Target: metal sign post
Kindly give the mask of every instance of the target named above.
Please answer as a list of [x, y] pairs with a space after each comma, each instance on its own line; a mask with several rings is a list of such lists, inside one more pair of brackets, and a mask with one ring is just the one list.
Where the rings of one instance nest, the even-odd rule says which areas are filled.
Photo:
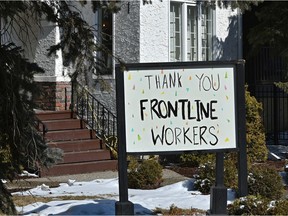
[[210, 202], [210, 214], [213, 215], [226, 215], [227, 213], [227, 209], [226, 211], [227, 205], [227, 189], [224, 185], [224, 153], [222, 152], [217, 152], [216, 155], [216, 181], [215, 185], [211, 187]]
[[121, 71], [117, 71], [116, 84], [117, 111], [117, 125], [118, 147], [118, 167], [119, 189], [119, 201], [115, 203], [115, 215], [134, 215], [134, 204], [128, 200], [128, 187], [127, 164], [126, 142], [125, 131], [125, 120], [124, 103], [125, 97], [124, 99], [123, 82], [123, 76], [120, 75]]
[[237, 94], [237, 99], [238, 107], [237, 111], [238, 127], [239, 132], [237, 141], [239, 150], [238, 155], [238, 193], [239, 197], [243, 197], [248, 195], [248, 185], [247, 180], [248, 176], [247, 159], [246, 138], [246, 118], [244, 117], [246, 112], [245, 105], [245, 73], [244, 62], [240, 62], [240, 63], [236, 65], [238, 83], [236, 92]]

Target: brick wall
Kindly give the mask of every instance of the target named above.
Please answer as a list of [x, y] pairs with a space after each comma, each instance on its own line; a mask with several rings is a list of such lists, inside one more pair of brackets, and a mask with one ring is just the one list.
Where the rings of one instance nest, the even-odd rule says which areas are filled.
[[37, 108], [44, 110], [65, 110], [65, 103], [68, 110], [71, 102], [71, 83], [69, 82], [37, 82], [38, 88], [39, 87], [40, 91], [38, 95], [34, 95], [34, 100], [37, 104]]

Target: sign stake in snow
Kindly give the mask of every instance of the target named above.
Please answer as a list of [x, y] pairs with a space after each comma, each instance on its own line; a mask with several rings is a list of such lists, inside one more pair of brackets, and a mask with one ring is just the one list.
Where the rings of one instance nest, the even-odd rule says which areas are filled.
[[[121, 192], [123, 195], [123, 203], [127, 204], [128, 200], [126, 193], [127, 169], [126, 159], [127, 153], [144, 155], [149, 154], [170, 154], [194, 151], [222, 152], [241, 150], [240, 143], [245, 143], [245, 121], [241, 121], [239, 117], [245, 118], [245, 105], [242, 100], [244, 96], [244, 65], [242, 61], [237, 62], [195, 62], [128, 64], [122, 72], [118, 66], [116, 71], [117, 101], [119, 152], [119, 186], [126, 189], [120, 189], [120, 204], [121, 202]], [[246, 160], [241, 160], [241, 165], [245, 166]], [[215, 175], [220, 177], [215, 181], [221, 183], [220, 175]], [[242, 152], [241, 157], [245, 158], [246, 154]], [[217, 156], [220, 166], [222, 160]], [[243, 172], [242, 175], [247, 175], [247, 171]], [[220, 173], [223, 168], [218, 168]], [[216, 194], [218, 188], [216, 184]]]

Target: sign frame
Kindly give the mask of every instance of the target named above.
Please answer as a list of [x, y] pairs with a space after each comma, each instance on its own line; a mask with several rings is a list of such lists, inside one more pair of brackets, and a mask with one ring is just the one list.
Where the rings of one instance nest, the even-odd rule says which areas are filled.
[[[230, 149], [198, 150], [193, 152], [207, 152], [216, 153], [216, 184], [211, 188], [210, 213], [213, 214], [226, 214], [227, 200], [227, 190], [224, 185], [224, 152], [234, 151], [238, 152], [238, 174], [238, 192], [239, 196], [247, 196], [248, 192], [247, 173], [246, 131], [245, 104], [245, 73], [244, 68], [245, 60], [234, 61], [222, 61], [200, 62], [181, 62], [159, 63], [140, 63], [121, 65], [116, 65], [116, 94], [117, 116], [118, 153], [118, 164], [119, 186], [119, 201], [115, 203], [115, 215], [134, 215], [134, 204], [128, 200], [128, 188], [127, 165], [126, 135], [125, 112], [124, 76], [124, 70], [132, 70], [136, 69], [143, 70], [151, 69], [188, 68], [220, 67], [227, 66], [234, 68], [234, 82], [235, 122], [236, 148]], [[140, 155], [151, 154], [155, 155], [164, 154], [180, 154], [184, 151], [176, 151], [158, 152], [147, 152], [135, 153]], [[129, 154], [133, 154], [130, 151]]]
[[[117, 90], [118, 94], [117, 99], [118, 120], [121, 125], [122, 126], [117, 129], [121, 131], [119, 136], [123, 136], [123, 141], [120, 143], [125, 142], [126, 148], [127, 153], [132, 154], [146, 155], [150, 155], [173, 154], [180, 154], [184, 152], [216, 152], [220, 152], [239, 151], [239, 135], [241, 126], [239, 126], [239, 117], [244, 115], [237, 110], [237, 109], [241, 103], [239, 103], [239, 94], [237, 94], [242, 85], [242, 80], [244, 76], [244, 69], [242, 72], [237, 65], [245, 63], [241, 60], [237, 61], [221, 61], [199, 62], [187, 62], [149, 63], [137, 63], [127, 64], [122, 67], [119, 65], [116, 66], [116, 82]], [[135, 152], [127, 151], [126, 121], [125, 104], [125, 83], [124, 73], [137, 70], [141, 72], [141, 71], [154, 70], [166, 70], [173, 69], [177, 70], [182, 69], [198, 69], [225, 68], [223, 67], [233, 68], [234, 90], [233, 94], [234, 98], [234, 110], [235, 124], [235, 139], [236, 143], [234, 148], [212, 149], [181, 150], [169, 151], [147, 151]]]

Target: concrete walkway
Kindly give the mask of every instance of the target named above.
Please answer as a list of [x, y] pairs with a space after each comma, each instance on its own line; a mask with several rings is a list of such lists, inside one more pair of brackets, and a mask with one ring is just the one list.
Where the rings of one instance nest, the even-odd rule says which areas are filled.
[[[51, 187], [57, 187], [60, 183], [64, 183], [68, 182], [69, 178], [71, 180], [76, 180], [77, 182], [86, 181], [91, 181], [97, 179], [103, 179], [118, 178], [118, 171], [105, 171], [101, 172], [97, 172], [81, 174], [73, 175], [54, 176], [50, 177], [36, 178], [28, 178], [15, 180], [12, 182], [7, 182], [7, 188], [14, 191], [17, 190], [24, 190], [26, 189], [35, 187], [43, 184], [47, 185]], [[183, 180], [188, 179], [188, 178], [168, 169], [163, 169], [163, 181], [162, 185], [166, 185], [178, 182]]]

